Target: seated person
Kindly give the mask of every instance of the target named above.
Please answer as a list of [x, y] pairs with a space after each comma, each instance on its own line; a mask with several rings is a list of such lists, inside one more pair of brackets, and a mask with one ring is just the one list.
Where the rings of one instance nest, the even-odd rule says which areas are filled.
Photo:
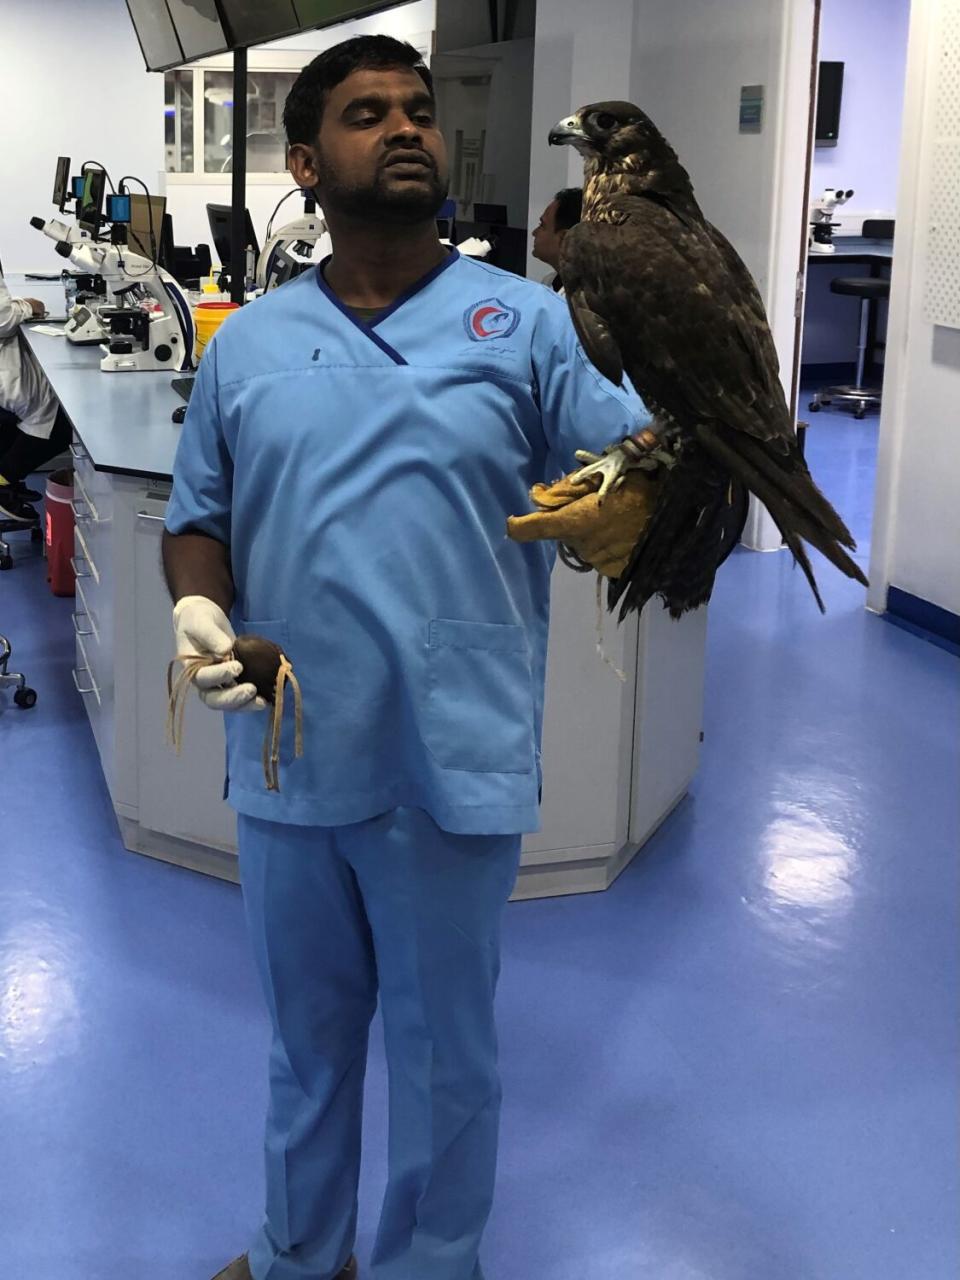
[[64, 450], [70, 441], [71, 426], [39, 364], [19, 335], [19, 326], [26, 318], [43, 316], [45, 308], [37, 299], [14, 299], [0, 273], [0, 518], [28, 525], [36, 521], [37, 513], [29, 501], [39, 499], [39, 494], [26, 488], [24, 482], [29, 474]]
[[559, 191], [544, 211], [533, 233], [532, 255], [554, 269], [555, 274], [551, 280], [545, 280], [556, 292], [563, 293], [563, 284], [559, 273], [561, 245], [566, 232], [581, 220], [583, 194], [581, 188], [574, 187]]

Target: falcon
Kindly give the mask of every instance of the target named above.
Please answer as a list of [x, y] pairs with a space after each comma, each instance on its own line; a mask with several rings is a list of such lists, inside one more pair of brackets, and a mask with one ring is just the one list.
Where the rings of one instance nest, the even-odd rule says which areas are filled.
[[647, 115], [632, 103], [616, 101], [590, 104], [557, 124], [548, 137], [551, 144], [575, 146], [585, 160], [583, 220], [564, 236], [560, 269], [573, 321], [586, 354], [601, 373], [618, 385], [626, 374], [654, 416], [652, 426], [603, 455], [577, 455], [588, 464], [573, 476], [574, 484], [598, 486], [599, 501], [622, 485], [629, 470], [644, 469], [650, 480], [651, 509], [623, 571], [608, 584], [608, 607], [621, 605], [620, 619], [658, 595], [675, 617], [709, 600], [717, 569], [741, 537], [751, 491], [766, 506], [810, 584], [821, 612], [824, 608], [804, 542], [812, 545], [847, 576], [867, 585], [865, 575], [847, 552], [856, 546], [847, 527], [814, 482], [800, 452], [780, 379], [778, 358], [760, 294], [746, 266], [728, 240], [705, 219], [679, 157]]

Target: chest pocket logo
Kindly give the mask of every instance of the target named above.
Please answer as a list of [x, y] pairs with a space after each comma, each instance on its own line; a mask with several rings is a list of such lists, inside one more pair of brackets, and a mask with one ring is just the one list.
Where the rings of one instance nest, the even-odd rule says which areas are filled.
[[465, 312], [463, 318], [464, 327], [468, 337], [473, 341], [480, 342], [509, 337], [518, 327], [521, 317], [520, 310], [505, 304], [497, 298], [489, 298], [473, 304]]

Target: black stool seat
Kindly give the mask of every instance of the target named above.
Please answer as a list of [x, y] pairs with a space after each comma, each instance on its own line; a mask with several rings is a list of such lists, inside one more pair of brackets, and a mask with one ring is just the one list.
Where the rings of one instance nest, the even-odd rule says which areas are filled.
[[890, 289], [890, 280], [873, 277], [839, 277], [832, 280], [830, 284], [830, 290], [837, 294], [855, 296], [864, 299], [881, 299], [889, 297]]

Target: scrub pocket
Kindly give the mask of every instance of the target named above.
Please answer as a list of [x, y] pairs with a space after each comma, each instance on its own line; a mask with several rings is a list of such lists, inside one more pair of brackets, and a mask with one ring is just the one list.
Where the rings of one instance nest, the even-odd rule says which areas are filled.
[[439, 619], [430, 622], [426, 703], [423, 730], [425, 743], [438, 764], [445, 769], [499, 773], [529, 773], [535, 768], [534, 709], [530, 656], [526, 635], [522, 626]]

